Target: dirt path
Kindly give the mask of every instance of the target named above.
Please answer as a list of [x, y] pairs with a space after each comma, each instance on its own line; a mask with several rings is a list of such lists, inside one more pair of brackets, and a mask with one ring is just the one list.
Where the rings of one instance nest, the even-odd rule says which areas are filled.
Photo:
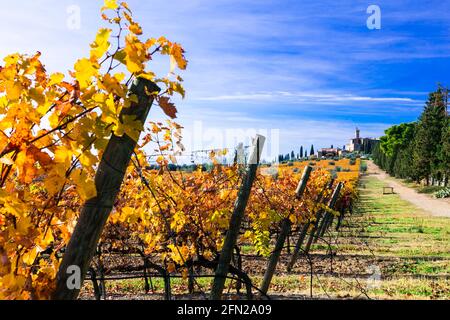
[[450, 203], [445, 200], [441, 199], [435, 199], [423, 194], [417, 193], [416, 191], [397, 182], [391, 177], [377, 166], [371, 161], [367, 161], [368, 170], [368, 174], [376, 177], [380, 180], [386, 183], [386, 186], [394, 187], [394, 192], [400, 196], [403, 199], [426, 211], [432, 215], [437, 216], [450, 217]]

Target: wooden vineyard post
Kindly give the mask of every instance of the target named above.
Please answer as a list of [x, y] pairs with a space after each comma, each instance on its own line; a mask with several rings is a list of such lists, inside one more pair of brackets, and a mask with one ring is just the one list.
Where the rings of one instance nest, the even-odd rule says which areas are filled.
[[347, 209], [343, 206], [340, 210], [340, 214], [338, 218], [338, 221], [336, 225], [336, 229], [334, 230], [339, 231], [341, 225], [344, 218], [345, 213], [345, 209]]
[[[121, 137], [112, 134], [98, 167], [95, 178], [95, 182], [97, 193], [96, 197], [87, 200], [83, 206], [75, 228], [67, 247], [57, 274], [56, 285], [52, 298], [59, 300], [69, 300], [77, 298], [80, 290], [79, 286], [69, 289], [68, 283], [73, 277], [69, 270], [79, 270], [79, 284], [82, 285], [102, 231], [112, 209], [116, 197], [119, 191], [128, 165], [137, 142], [125, 134]], [[130, 87], [129, 92], [138, 96], [138, 102], [133, 104], [128, 108], [124, 108], [120, 114], [120, 118], [126, 115], [135, 116], [140, 122], [145, 123], [149, 111], [153, 102], [153, 97], [147, 93], [159, 92], [160, 88], [154, 83], [138, 77]]]
[[316, 232], [316, 234], [314, 238], [313, 243], [317, 243], [318, 240], [321, 236], [322, 238], [323, 232], [321, 231], [323, 231], [327, 222], [329, 218], [330, 213], [329, 212], [325, 212], [325, 213], [322, 220], [320, 225]]
[[[322, 228], [319, 231], [318, 235], [322, 238], [325, 233], [325, 232], [332, 223], [334, 216], [331, 212], [327, 212], [324, 219]], [[343, 186], [342, 182], [340, 182], [337, 187], [338, 188], [339, 186], [339, 190], [335, 196], [334, 192], [331, 200], [334, 200], [334, 202], [328, 206], [329, 208], [333, 210], [335, 209], [336, 203], [339, 197], [340, 190], [341, 190]], [[314, 240], [317, 241], [318, 237]]]
[[331, 212], [330, 214], [329, 212], [328, 217], [325, 224], [323, 230], [322, 228], [321, 235], [319, 236], [323, 237], [326, 231], [332, 224], [334, 219], [334, 216]]
[[[285, 241], [288, 236], [291, 229], [291, 222], [289, 218], [286, 218], [282, 220], [280, 233], [277, 239], [275, 247], [270, 257], [263, 280], [260, 291], [265, 294], [267, 293], [280, 256], [282, 250], [284, 246]], [[306, 166], [303, 172], [302, 178], [300, 180], [296, 190], [296, 198], [299, 199], [303, 194], [306, 188], [307, 182], [310, 176], [311, 170], [312, 172], [312, 167]]]
[[299, 198], [302, 196], [306, 188], [310, 175], [312, 171], [312, 167], [310, 166], [306, 166], [304, 169], [301, 179], [297, 187], [296, 192], [296, 197]]
[[[327, 219], [328, 211], [324, 216], [322, 220], [322, 223], [318, 229], [312, 231], [308, 242], [305, 248], [305, 253], [308, 253], [313, 242], [317, 241], [317, 240], [321, 234], [321, 228], [326, 222], [328, 218]], [[327, 208], [333, 209], [338, 199], [340, 191], [342, 187], [342, 183], [340, 182], [335, 188], [327, 206], [329, 207]], [[318, 220], [316, 225], [317, 227], [318, 222]]]
[[[313, 229], [312, 234], [316, 229], [317, 225], [320, 219], [321, 213], [319, 210], [316, 215], [316, 221], [315, 223], [311, 222], [311, 220], [305, 223], [300, 234], [295, 247], [293, 255], [287, 267], [287, 271], [290, 272], [292, 269], [297, 259], [300, 252], [301, 247], [307, 235], [311, 225], [313, 225]], [[326, 189], [324, 189], [319, 196], [317, 200], [319, 202], [321, 202], [323, 197], [323, 193], [324, 193]], [[331, 188], [334, 182], [333, 178], [329, 184], [329, 186], [325, 188]]]
[[[329, 217], [325, 226], [322, 232], [321, 236], [323, 236], [326, 231], [327, 230], [331, 227], [332, 227], [334, 221], [335, 215], [330, 213]], [[342, 214], [340, 209], [339, 209], [339, 215], [337, 224], [339, 224], [340, 218], [343, 213]], [[338, 210], [335, 209], [336, 207], [335, 205], [334, 211], [335, 210], [338, 211]]]
[[291, 221], [287, 218], [283, 218], [281, 225], [281, 229], [277, 239], [275, 247], [270, 257], [264, 276], [263, 281], [260, 288], [261, 293], [266, 294], [268, 290], [280, 256], [282, 250], [284, 245], [285, 240], [289, 233], [291, 228]]
[[300, 251], [301, 246], [307, 234], [307, 232], [311, 224], [310, 220], [303, 225], [303, 226], [296, 243], [293, 254], [289, 263], [287, 267], [287, 271], [290, 272], [292, 269], [298, 257], [298, 255]]
[[308, 254], [313, 241], [315, 237], [316, 232], [318, 229], [318, 224], [320, 220], [321, 214], [319, 211], [317, 215], [317, 220], [314, 224], [309, 236], [308, 241], [305, 247], [304, 252], [306, 254]]
[[211, 292], [211, 300], [219, 300], [221, 298], [229, 268], [230, 263], [234, 248], [236, 244], [242, 221], [253, 183], [256, 176], [258, 166], [265, 140], [265, 137], [261, 135], [257, 135], [253, 140], [253, 146], [240, 188], [237, 199], [235, 203], [233, 213], [230, 222], [229, 229], [226, 234], [224, 244], [219, 257], [219, 261], [216, 270]]
[[[306, 254], [308, 254], [314, 239], [316, 238], [318, 229], [319, 229], [319, 224], [321, 221], [321, 216], [323, 220], [326, 217], [322, 217], [322, 213], [320, 210], [317, 214], [317, 219], [314, 224], [309, 236], [308, 241], [305, 247], [304, 252]], [[333, 191], [333, 194], [330, 200], [330, 202], [332, 198], [335, 193]], [[332, 183], [330, 183], [330, 188], [332, 185]]]

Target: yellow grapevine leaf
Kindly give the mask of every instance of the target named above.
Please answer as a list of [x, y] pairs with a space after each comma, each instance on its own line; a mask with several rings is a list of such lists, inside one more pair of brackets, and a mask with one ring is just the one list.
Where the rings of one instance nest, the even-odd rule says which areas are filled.
[[74, 181], [77, 187], [77, 192], [83, 202], [94, 197], [98, 194], [97, 193], [94, 181], [91, 177], [88, 176], [86, 172], [80, 169], [76, 169], [78, 170], [74, 170], [73, 174], [71, 176]]
[[43, 89], [31, 88], [28, 93], [30, 98], [37, 102], [40, 105], [45, 103], [45, 96], [43, 93]]
[[152, 72], [143, 72], [136, 76], [139, 78], [143, 78], [147, 79], [151, 81], [153, 81], [155, 77], [155, 74]]
[[28, 265], [32, 265], [37, 255], [37, 251], [35, 246], [31, 251], [29, 251], [22, 256], [22, 259], [24, 263]]
[[170, 51], [170, 55], [174, 58], [178, 66], [181, 70], [185, 70], [187, 66], [187, 62], [184, 56], [184, 50], [179, 44], [175, 43], [174, 43]]
[[11, 101], [15, 101], [19, 99], [23, 88], [21, 84], [17, 82], [14, 82], [10, 81], [10, 82], [6, 84], [6, 94], [7, 98]]
[[135, 120], [136, 116], [132, 115], [124, 115], [122, 118], [124, 133], [134, 140], [134, 141], [138, 141], [140, 132], [143, 130], [143, 125], [141, 121], [139, 120]]
[[[38, 242], [38, 244], [40, 247], [40, 249], [45, 250], [49, 244], [50, 245], [54, 240], [54, 238], [52, 233], [50, 229], [46, 231], [45, 237]], [[44, 236], [43, 234], [42, 236]]]
[[114, 77], [119, 83], [124, 80], [125, 76], [125, 74], [123, 73], [118, 73], [114, 74]]
[[55, 152], [55, 162], [65, 164], [63, 165], [69, 166], [71, 162], [73, 154], [73, 152], [66, 147], [64, 146], [60, 146], [59, 148], [58, 146]]
[[123, 49], [121, 50], [120, 50], [114, 54], [114, 59], [118, 61], [123, 64], [126, 64], [126, 53], [124, 49]]
[[105, 0], [104, 3], [104, 5], [101, 10], [103, 11], [108, 9], [115, 10], [120, 6], [117, 4], [117, 0]]
[[[50, 196], [51, 196], [59, 192], [62, 187], [64, 183], [64, 179], [62, 179], [62, 175], [65, 171], [63, 167], [63, 171], [61, 175], [60, 176], [57, 172], [58, 168], [54, 168], [55, 172], [48, 176], [47, 177], [44, 181], [44, 186]], [[57, 164], [60, 165], [62, 164]]]
[[61, 83], [64, 78], [64, 74], [60, 73], [55, 73], [50, 76], [50, 80], [48, 84], [47, 85], [49, 86]]
[[[132, 73], [141, 73], [144, 69], [144, 63], [148, 61], [150, 57], [147, 51], [147, 47], [133, 34], [129, 34], [125, 39], [125, 46], [124, 50], [125, 56], [125, 62], [128, 70]], [[119, 60], [120, 62], [119, 57], [115, 57]]]
[[120, 82], [123, 80], [123, 74], [117, 74], [114, 76], [109, 75], [111, 74], [106, 74], [102, 79], [101, 83], [99, 83], [107, 92], [116, 94], [120, 96], [120, 97], [124, 97], [126, 94], [126, 86], [122, 86]]
[[90, 53], [91, 57], [91, 60], [97, 60], [103, 56], [106, 53], [110, 46], [109, 38], [112, 31], [111, 29], [105, 28], [100, 28], [97, 34], [95, 41], [91, 44], [91, 48], [92, 48]]
[[135, 23], [131, 23], [133, 24], [130, 24], [129, 28], [130, 32], [131, 32], [137, 35], [141, 35], [142, 33], [142, 29], [139, 24]]
[[80, 87], [80, 89], [84, 89], [87, 88], [90, 83], [92, 77], [97, 74], [98, 70], [98, 68], [96, 64], [92, 62], [85, 58], [78, 60], [75, 65], [75, 72], [76, 70], [75, 76], [79, 83]]
[[119, 4], [129, 12], [131, 13], [131, 11], [127, 3], [125, 2], [121, 2], [121, 4]]
[[19, 61], [20, 57], [19, 54], [15, 53], [7, 56], [3, 59], [5, 63], [5, 67], [7, 67], [11, 65], [15, 64]]

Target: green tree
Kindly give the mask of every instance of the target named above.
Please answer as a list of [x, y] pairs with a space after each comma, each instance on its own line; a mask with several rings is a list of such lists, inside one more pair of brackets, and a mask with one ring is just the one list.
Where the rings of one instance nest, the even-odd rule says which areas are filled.
[[447, 124], [446, 106], [444, 101], [444, 97], [442, 88], [438, 88], [436, 92], [431, 93], [421, 116], [420, 117], [414, 142], [413, 161], [413, 166], [416, 180], [419, 181], [425, 179], [428, 186], [431, 176], [438, 178], [441, 172], [442, 167], [441, 162], [441, 157], [439, 157], [440, 146], [442, 141], [443, 131]]
[[[386, 155], [384, 168], [388, 173], [399, 177], [412, 176], [412, 171], [408, 169], [411, 165], [411, 154], [410, 143], [414, 140], [416, 123], [404, 123], [402, 124], [393, 126], [385, 130], [385, 136], [380, 138], [380, 147], [382, 152]], [[399, 159], [400, 154], [403, 156]]]
[[445, 178], [445, 183], [447, 186], [450, 176], [450, 119], [448, 115], [447, 118], [447, 122], [446, 126], [443, 131], [442, 138], [442, 144], [441, 142], [442, 147], [440, 156], [441, 160], [442, 171]]

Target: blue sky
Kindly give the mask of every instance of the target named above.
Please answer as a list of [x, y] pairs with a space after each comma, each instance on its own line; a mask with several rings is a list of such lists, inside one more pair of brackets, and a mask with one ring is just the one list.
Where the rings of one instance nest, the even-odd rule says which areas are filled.
[[[392, 124], [415, 120], [421, 111], [428, 92], [436, 88], [437, 83], [448, 84], [450, 75], [450, 20], [448, 16], [450, 1], [353, 1], [247, 0], [137, 1], [128, 1], [138, 22], [142, 24], [146, 37], [163, 35], [184, 45], [189, 63], [187, 71], [183, 75], [188, 95], [184, 101], [178, 101], [179, 122], [193, 133], [195, 121], [202, 121], [203, 139], [186, 139], [186, 148], [193, 149], [220, 145], [222, 140], [211, 137], [231, 129], [279, 129], [279, 151], [285, 153], [302, 145], [324, 147], [332, 144], [341, 146], [352, 136], [355, 126], [359, 126], [364, 136], [378, 136]], [[49, 71], [70, 69], [78, 58], [86, 55], [97, 28], [103, 24], [98, 15], [101, 1], [89, 0], [56, 1], [40, 0], [8, 1], [0, 0], [3, 9], [0, 13], [0, 56], [17, 51], [30, 53], [39, 50]], [[370, 30], [366, 27], [367, 7], [373, 3], [381, 8], [381, 30]], [[72, 4], [81, 8], [81, 29], [71, 31], [66, 27], [67, 9]], [[160, 113], [153, 111], [152, 117], [161, 117]], [[165, 64], [154, 68], [168, 68]]]

